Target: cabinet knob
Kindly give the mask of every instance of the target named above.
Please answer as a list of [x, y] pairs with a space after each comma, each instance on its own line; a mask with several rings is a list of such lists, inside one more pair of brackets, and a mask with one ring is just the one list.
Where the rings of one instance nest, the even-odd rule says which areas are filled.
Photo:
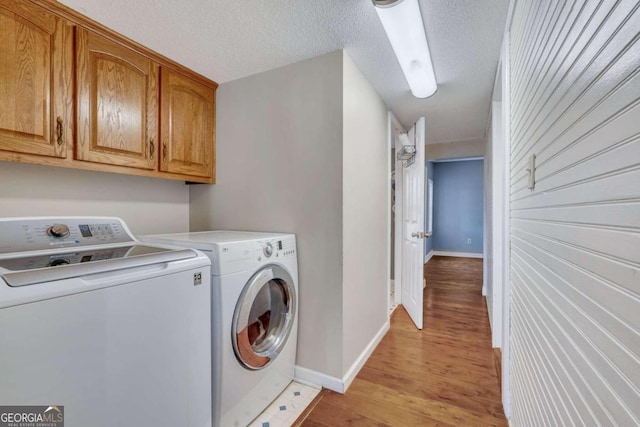
[[149, 148], [150, 152], [150, 157], [152, 158], [154, 157], [155, 149], [154, 139], [152, 138], [151, 137], [149, 145], [150, 144]]
[[56, 140], [58, 145], [62, 145], [64, 141], [63, 140], [63, 121], [62, 117], [58, 116], [56, 120], [56, 134], [57, 138]]
[[167, 160], [167, 146], [166, 142], [167, 141], [163, 142], [163, 161], [166, 162]]

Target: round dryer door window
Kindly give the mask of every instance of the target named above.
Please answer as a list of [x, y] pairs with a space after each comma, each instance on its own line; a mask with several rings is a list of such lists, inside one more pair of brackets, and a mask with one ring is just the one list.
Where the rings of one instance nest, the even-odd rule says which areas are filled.
[[252, 276], [242, 291], [235, 309], [232, 327], [232, 335], [233, 345], [236, 357], [244, 367], [254, 370], [262, 369], [276, 359], [286, 344], [292, 329], [296, 312], [296, 296], [293, 280], [286, 270], [276, 265], [267, 265]]

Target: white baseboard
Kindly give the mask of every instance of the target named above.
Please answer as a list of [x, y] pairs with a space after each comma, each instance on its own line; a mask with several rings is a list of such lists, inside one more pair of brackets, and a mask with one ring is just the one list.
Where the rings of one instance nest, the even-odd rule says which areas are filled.
[[461, 257], [472, 258], [484, 258], [483, 253], [479, 252], [460, 252], [454, 251], [438, 250], [434, 250], [432, 255], [439, 256]]
[[326, 388], [340, 393], [344, 393], [344, 385], [341, 379], [336, 377], [330, 376], [323, 373], [295, 365], [294, 380], [301, 383], [313, 386]]
[[428, 263], [430, 259], [434, 256], [434, 251], [432, 250], [427, 254], [425, 256], [424, 264]]
[[359, 372], [389, 329], [390, 327], [390, 323], [388, 319], [378, 332], [360, 355], [352, 365], [343, 377], [344, 391], [347, 390]]
[[348, 370], [342, 378], [339, 378], [306, 368], [298, 366], [295, 367], [294, 380], [306, 384], [317, 387], [323, 387], [342, 394], [345, 393], [359, 372], [389, 329], [390, 327], [390, 322], [386, 321], [378, 332], [360, 355]]

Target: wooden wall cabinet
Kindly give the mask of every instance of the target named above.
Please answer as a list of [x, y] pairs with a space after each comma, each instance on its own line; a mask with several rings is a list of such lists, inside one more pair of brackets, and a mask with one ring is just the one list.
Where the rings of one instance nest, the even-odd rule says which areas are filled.
[[27, 154], [49, 157], [65, 158], [73, 137], [73, 27], [63, 20], [25, 1], [13, 0], [3, 0], [0, 4], [0, 148], [16, 155]]
[[76, 28], [77, 102], [77, 138], [75, 154], [77, 159], [99, 163], [147, 169], [156, 169], [155, 145], [158, 139], [157, 123], [158, 117], [158, 65], [148, 58], [101, 36], [82, 28]]
[[213, 183], [215, 178], [215, 92], [217, 84], [111, 31], [53, 0], [0, 0], [0, 160], [5, 160], [207, 183]]
[[214, 144], [214, 121], [215, 93], [213, 89], [202, 85], [186, 76], [167, 68], [161, 68], [161, 120], [162, 158], [159, 166], [162, 171], [204, 177], [210, 176], [210, 172], [214, 157], [214, 152], [211, 148]]

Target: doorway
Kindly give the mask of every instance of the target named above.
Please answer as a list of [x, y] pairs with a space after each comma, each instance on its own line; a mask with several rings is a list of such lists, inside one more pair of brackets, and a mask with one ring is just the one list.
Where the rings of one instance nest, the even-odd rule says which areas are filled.
[[433, 255], [433, 202], [434, 192], [433, 169], [434, 163], [426, 160], [425, 165], [425, 177], [426, 181], [425, 186], [425, 230], [431, 237], [424, 240], [424, 264], [427, 264]]
[[400, 232], [395, 220], [396, 213], [401, 207], [396, 204], [396, 165], [396, 143], [401, 134], [406, 133], [404, 128], [390, 111], [388, 114], [388, 123], [389, 133], [388, 137], [389, 165], [389, 173], [390, 177], [389, 182], [389, 206], [390, 216], [389, 233], [390, 237], [389, 244], [389, 269], [390, 273], [388, 291], [388, 312], [390, 317], [400, 303], [400, 297], [399, 281], [395, 279], [397, 274], [399, 280], [399, 271], [396, 270], [396, 266], [400, 266], [401, 258], [401, 252], [396, 242], [396, 236]]
[[483, 237], [484, 231], [483, 216], [483, 196], [484, 166], [482, 157], [469, 157], [471, 158], [438, 160], [434, 161], [433, 219], [435, 232], [433, 238], [433, 255], [472, 258], [483, 258]]
[[426, 185], [425, 174], [425, 138], [426, 120], [421, 116], [407, 133], [402, 133], [402, 126], [397, 126], [394, 131], [390, 121], [389, 144], [394, 144], [395, 148], [393, 165], [394, 169], [393, 178], [394, 195], [392, 204], [394, 221], [393, 228], [393, 284], [390, 279], [390, 308], [397, 304], [402, 304], [418, 329], [422, 329], [423, 295], [424, 240], [431, 235], [425, 232]]

